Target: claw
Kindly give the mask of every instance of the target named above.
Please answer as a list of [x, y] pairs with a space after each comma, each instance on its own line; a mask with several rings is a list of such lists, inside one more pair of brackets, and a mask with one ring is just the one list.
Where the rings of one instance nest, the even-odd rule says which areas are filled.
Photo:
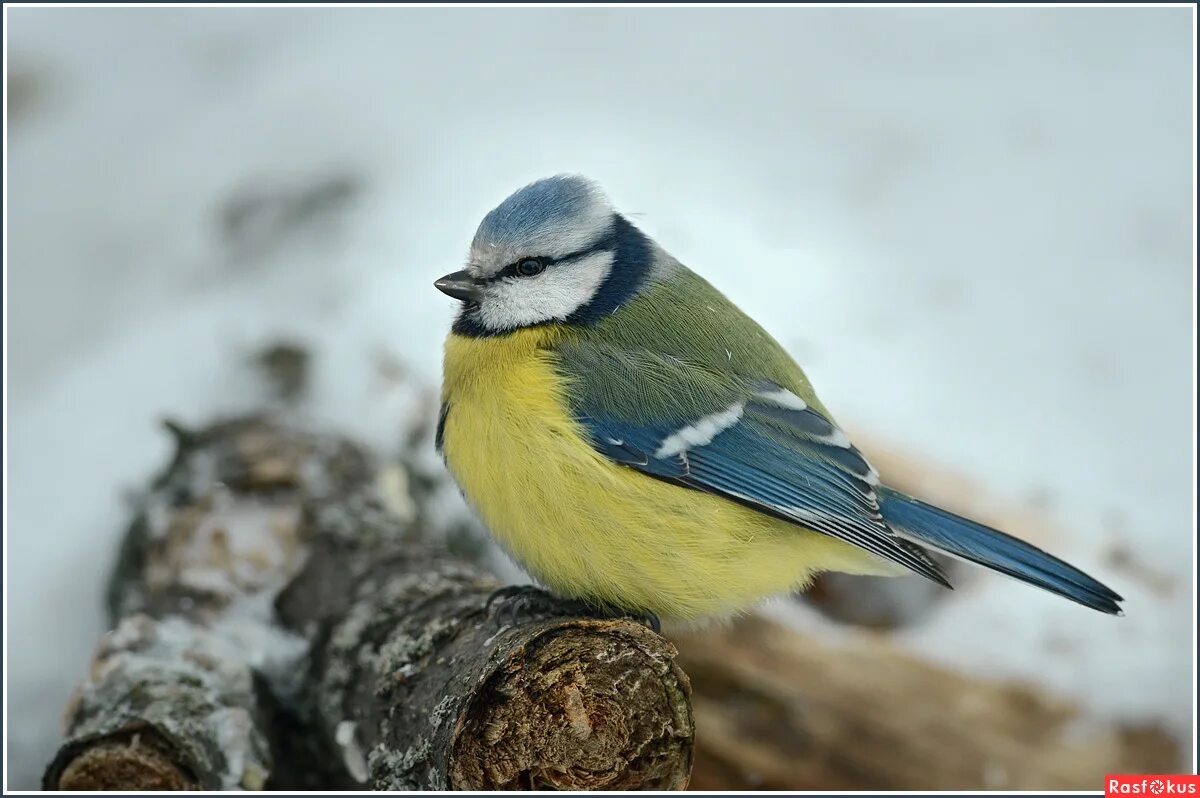
[[485, 609], [489, 614], [493, 612], [493, 608], [499, 601], [500, 607], [495, 612], [495, 618], [500, 626], [516, 625], [519, 614], [535, 611], [539, 600], [544, 604], [549, 597], [544, 591], [532, 585], [512, 585], [499, 588], [490, 595], [485, 604]]
[[527, 585], [508, 585], [495, 590], [487, 599], [485, 605], [485, 611], [491, 613], [494, 604], [498, 601], [506, 601], [524, 592], [537, 589]]

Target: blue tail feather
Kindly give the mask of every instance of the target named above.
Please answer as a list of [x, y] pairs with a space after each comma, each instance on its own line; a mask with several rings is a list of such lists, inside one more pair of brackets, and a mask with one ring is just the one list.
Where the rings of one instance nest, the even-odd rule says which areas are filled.
[[1122, 614], [1119, 604], [1122, 597], [1084, 572], [1024, 541], [917, 500], [894, 490], [883, 488], [880, 492], [880, 508], [885, 521], [895, 533], [912, 541], [983, 566], [1064, 597], [1088, 607], [1110, 614]]

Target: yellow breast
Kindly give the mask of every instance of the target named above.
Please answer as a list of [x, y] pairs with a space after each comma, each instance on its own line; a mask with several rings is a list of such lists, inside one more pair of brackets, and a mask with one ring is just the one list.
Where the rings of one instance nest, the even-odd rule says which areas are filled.
[[801, 586], [815, 571], [836, 570], [858, 573], [895, 572], [859, 549], [756, 512], [725, 499], [666, 483], [609, 461], [592, 449], [582, 430], [566, 410], [563, 378], [553, 369], [552, 343], [568, 331], [556, 326], [540, 326], [489, 339], [450, 335], [446, 346], [443, 400], [450, 404], [442, 438], [446, 462], [465, 495], [497, 540], [530, 574], [558, 593], [668, 617], [689, 619], [726, 614], [747, 608], [766, 596]]

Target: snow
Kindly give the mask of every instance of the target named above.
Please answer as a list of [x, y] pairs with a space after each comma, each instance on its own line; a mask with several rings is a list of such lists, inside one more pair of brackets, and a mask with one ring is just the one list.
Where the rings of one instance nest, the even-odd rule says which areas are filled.
[[[1110, 619], [1002, 579], [979, 579], [901, 640], [916, 651], [965, 669], [1030, 679], [1078, 697], [1097, 717], [1161, 721], [1190, 741], [1192, 694], [1192, 193], [1190, 13], [1187, 9], [353, 9], [6, 9], [10, 74], [20, 75], [29, 97], [10, 120], [8, 150], [8, 688], [10, 787], [33, 787], [56, 742], [60, 712], [102, 628], [101, 594], [126, 516], [119, 496], [160, 467], [170, 444], [155, 422], [165, 414], [193, 423], [258, 399], [241, 363], [258, 346], [283, 335], [315, 350], [312, 417], [391, 448], [398, 419], [434, 394], [451, 303], [431, 288], [432, 279], [459, 267], [479, 217], [517, 186], [561, 170], [587, 174], [678, 258], [702, 272], [792, 349], [842, 423], [978, 478], [1007, 501], [1047, 503], [1062, 532], [1055, 549], [1126, 594], [1128, 618]], [[1107, 566], [1104, 551], [1120, 542], [1170, 587], [1154, 587]], [[340, 184], [343, 197], [316, 209], [271, 199]], [[387, 383], [377, 368], [381, 356], [396, 359], [428, 392]], [[797, 625], [828, 626], [791, 605], [771, 609]]]

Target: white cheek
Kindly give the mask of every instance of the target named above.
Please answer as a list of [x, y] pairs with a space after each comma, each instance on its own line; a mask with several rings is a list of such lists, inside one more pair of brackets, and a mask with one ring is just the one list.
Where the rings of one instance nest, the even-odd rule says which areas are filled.
[[611, 270], [612, 257], [611, 253], [601, 252], [587, 258], [552, 267], [536, 278], [516, 278], [498, 282], [491, 286], [479, 309], [479, 319], [484, 326], [496, 330], [505, 330], [553, 320], [562, 320], [591, 301]]

